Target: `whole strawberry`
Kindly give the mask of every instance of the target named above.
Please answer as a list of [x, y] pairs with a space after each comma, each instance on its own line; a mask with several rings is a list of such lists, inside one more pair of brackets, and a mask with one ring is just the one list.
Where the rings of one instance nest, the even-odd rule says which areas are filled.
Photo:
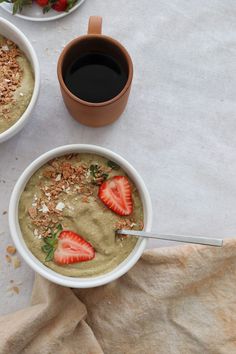
[[44, 7], [48, 5], [49, 1], [47, 0], [36, 0], [36, 2], [40, 7]]
[[57, 0], [57, 2], [55, 3], [53, 3], [52, 7], [55, 11], [62, 12], [67, 10], [68, 5], [68, 1], [66, 0]]
[[14, 16], [17, 13], [21, 13], [24, 7], [30, 5], [35, 1], [41, 8], [42, 6], [42, 11], [44, 14], [48, 12], [52, 9], [59, 12], [67, 12], [74, 7], [78, 0], [0, 0], [0, 3], [4, 2], [13, 4], [13, 8], [12, 12]]

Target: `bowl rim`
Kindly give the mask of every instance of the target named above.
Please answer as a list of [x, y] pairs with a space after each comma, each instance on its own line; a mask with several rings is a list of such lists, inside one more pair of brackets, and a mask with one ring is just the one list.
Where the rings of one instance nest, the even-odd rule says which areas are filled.
[[90, 288], [100, 286], [111, 282], [124, 274], [138, 261], [147, 245], [147, 240], [140, 238], [131, 253], [126, 259], [110, 272], [94, 277], [71, 277], [62, 275], [52, 270], [39, 261], [31, 252], [26, 245], [21, 234], [18, 218], [18, 205], [21, 194], [25, 186], [32, 174], [48, 161], [56, 157], [75, 152], [80, 153], [88, 153], [97, 154], [107, 158], [112, 159], [121, 166], [128, 175], [132, 179], [138, 190], [143, 204], [144, 214], [144, 229], [150, 232], [152, 224], [152, 207], [150, 195], [143, 180], [134, 167], [125, 159], [118, 154], [106, 148], [95, 145], [87, 144], [72, 144], [57, 147], [41, 155], [30, 164], [23, 172], [17, 181], [12, 192], [10, 199], [8, 218], [11, 237], [19, 253], [32, 269], [45, 278], [59, 285], [75, 288]]
[[31, 64], [34, 76], [34, 87], [31, 99], [26, 109], [20, 118], [9, 128], [5, 131], [0, 134], [0, 143], [1, 143], [9, 139], [19, 132], [22, 129], [29, 119], [32, 111], [37, 101], [39, 93], [40, 83], [40, 68], [38, 59], [35, 51], [33, 47], [28, 39], [23, 32], [14, 25], [9, 21], [3, 18], [0, 18], [0, 25], [3, 24], [17, 34], [17, 35], [24, 43], [28, 50], [30, 54], [31, 58], [27, 58], [32, 62]]

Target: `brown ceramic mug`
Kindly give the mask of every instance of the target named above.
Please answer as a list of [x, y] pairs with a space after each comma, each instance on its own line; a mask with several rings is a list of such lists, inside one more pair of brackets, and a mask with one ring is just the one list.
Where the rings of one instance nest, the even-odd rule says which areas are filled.
[[[101, 33], [102, 27], [102, 18], [97, 16], [93, 16], [89, 18], [88, 34], [76, 38], [66, 45], [61, 54], [58, 61], [57, 71], [61, 92], [66, 106], [70, 114], [79, 122], [86, 125], [96, 127], [103, 126], [111, 123], [118, 119], [125, 109], [128, 99], [130, 91], [133, 74], [133, 66], [132, 61], [126, 49], [116, 40]], [[127, 80], [123, 88], [115, 97], [103, 102], [95, 103], [83, 100], [71, 92], [66, 85], [64, 81], [66, 69], [80, 56], [87, 52], [96, 52], [94, 51], [112, 56], [117, 60], [126, 72]]]

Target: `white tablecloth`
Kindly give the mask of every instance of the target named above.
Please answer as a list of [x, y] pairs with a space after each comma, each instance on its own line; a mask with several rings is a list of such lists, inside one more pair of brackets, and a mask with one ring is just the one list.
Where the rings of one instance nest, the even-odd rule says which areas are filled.
[[[1, 215], [7, 209], [11, 191], [15, 182], [24, 169], [31, 161], [44, 152], [59, 145], [74, 143], [87, 143], [100, 145], [114, 150], [129, 160], [141, 174], [151, 194], [154, 212], [153, 230], [171, 233], [198, 234], [227, 237], [234, 236], [236, 229], [235, 205], [236, 201], [236, 119], [235, 114], [236, 76], [235, 45], [236, 23], [236, 4], [234, 0], [187, 0], [149, 0], [87, 0], [76, 12], [60, 20], [46, 23], [32, 23], [10, 16], [1, 9], [1, 15], [15, 24], [26, 34], [36, 49], [40, 61], [42, 80], [39, 101], [30, 122], [21, 133], [0, 146], [0, 240], [1, 260], [0, 283], [0, 315], [24, 307], [29, 301], [34, 274], [23, 261], [20, 268], [16, 269], [5, 261], [6, 246], [11, 243], [8, 227], [7, 215]], [[132, 57], [135, 71], [133, 85], [128, 106], [121, 119], [111, 126], [95, 129], [80, 125], [69, 116], [63, 104], [59, 90], [56, 73], [57, 58], [64, 45], [73, 38], [86, 32], [89, 15], [102, 15], [104, 20], [103, 32], [119, 40], [126, 46]], [[18, 295], [8, 290], [12, 286], [11, 279], [21, 289]], [[149, 246], [158, 247], [167, 243], [159, 242], [150, 242]]]

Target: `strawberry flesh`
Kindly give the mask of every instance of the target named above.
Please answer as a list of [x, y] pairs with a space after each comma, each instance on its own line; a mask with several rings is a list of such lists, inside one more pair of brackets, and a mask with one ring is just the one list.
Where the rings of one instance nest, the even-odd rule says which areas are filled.
[[131, 214], [133, 210], [133, 206], [131, 188], [128, 178], [124, 176], [116, 176], [111, 178], [104, 182], [102, 184], [99, 189], [98, 195], [102, 202], [110, 209], [114, 212], [122, 216], [126, 216]]
[[58, 242], [57, 247], [54, 254], [54, 261], [58, 264], [62, 265], [75, 263], [89, 261], [95, 257], [95, 253], [94, 249], [90, 243], [85, 240], [79, 235], [74, 232], [70, 231], [62, 231], [58, 238]]

